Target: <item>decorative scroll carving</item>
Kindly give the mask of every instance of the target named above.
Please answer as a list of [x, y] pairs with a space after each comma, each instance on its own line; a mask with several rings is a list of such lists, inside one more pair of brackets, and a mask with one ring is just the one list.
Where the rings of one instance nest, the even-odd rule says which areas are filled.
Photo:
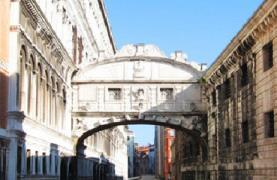
[[138, 56], [155, 57], [161, 57], [165, 58], [166, 57], [162, 51], [157, 47], [153, 45], [141, 45], [143, 44], [137, 45], [132, 45], [131, 44], [123, 46], [123, 48], [117, 52], [116, 57], [121, 57]]
[[145, 76], [145, 70], [144, 65], [142, 61], [136, 61], [135, 63], [134, 61], [133, 68], [134, 71], [133, 76], [135, 78], [144, 78]]

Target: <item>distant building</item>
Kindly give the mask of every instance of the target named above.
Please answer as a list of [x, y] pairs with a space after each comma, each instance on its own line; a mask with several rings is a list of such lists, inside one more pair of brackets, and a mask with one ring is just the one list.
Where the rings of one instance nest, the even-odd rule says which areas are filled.
[[164, 137], [165, 143], [164, 141], [165, 147], [164, 151], [165, 156], [165, 160], [164, 163], [165, 163], [164, 167], [164, 171], [165, 179], [167, 180], [171, 179], [172, 169], [172, 155], [171, 146], [173, 143], [175, 139], [175, 130], [169, 128], [165, 128], [165, 139]]
[[164, 168], [164, 150], [163, 152], [164, 146], [164, 130], [163, 132], [164, 127], [158, 126], [156, 126], [155, 129], [155, 140], [154, 144], [156, 149], [155, 155], [156, 153], [155, 166], [155, 176], [159, 178], [163, 178], [164, 176], [163, 172]]
[[149, 151], [148, 158], [149, 156], [148, 169], [148, 174], [155, 174], [155, 153], [156, 155], [155, 150], [155, 145], [150, 145], [149, 147]]
[[134, 136], [135, 138], [133, 131], [129, 130], [128, 129], [127, 144], [128, 160], [128, 177], [134, 177], [134, 173], [135, 161], [135, 149]]
[[155, 175], [160, 178], [162, 178], [167, 179], [165, 180], [171, 179], [172, 163], [172, 155], [171, 146], [174, 141], [175, 137], [175, 132], [173, 129], [157, 126], [155, 132], [155, 138], [156, 158], [156, 162], [155, 160], [156, 170]]
[[155, 158], [155, 146], [150, 144], [147, 146], [136, 146], [135, 165], [135, 176], [139, 176], [147, 174], [154, 174], [155, 170], [155, 164], [154, 166]]

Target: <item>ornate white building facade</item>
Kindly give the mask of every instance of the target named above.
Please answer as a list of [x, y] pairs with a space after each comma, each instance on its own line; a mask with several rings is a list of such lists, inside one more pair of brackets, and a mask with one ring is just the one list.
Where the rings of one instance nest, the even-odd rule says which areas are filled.
[[[197, 64], [187, 61], [187, 57], [180, 52], [174, 53], [171, 58], [166, 57], [158, 48], [152, 45], [127, 45], [116, 53], [114, 42], [102, 0], [17, 0], [8, 2], [10, 14], [8, 37], [9, 41], [7, 70], [8, 74], [8, 106], [7, 119], [0, 118], [1, 122], [6, 121], [0, 129], [0, 168], [1, 178], [10, 180], [21, 179], [73, 179], [77, 177], [101, 179], [117, 176], [122, 179], [127, 179], [128, 170], [127, 163], [127, 137], [128, 131], [125, 125], [139, 123], [165, 125], [185, 129], [201, 131], [202, 126], [197, 123], [204, 110], [202, 106], [200, 79], [204, 68]], [[94, 134], [94, 129], [103, 131]]]
[[[76, 153], [75, 148], [76, 141], [71, 117], [72, 103], [72, 97], [71, 78], [79, 68], [104, 57], [113, 55], [115, 51], [115, 46], [106, 14], [104, 5], [101, 0], [46, 0], [17, 0], [9, 2], [10, 20], [8, 69], [9, 73], [9, 81], [7, 126], [0, 129], [0, 166], [1, 178], [10, 180], [21, 179], [39, 179], [46, 177], [53, 179], [67, 179], [74, 175], [72, 164], [73, 157]], [[105, 160], [117, 156], [112, 162], [121, 161], [121, 157], [127, 157], [125, 140], [127, 136], [124, 127], [119, 127], [109, 131], [104, 131], [91, 138], [94, 143], [88, 143], [86, 155], [95, 159], [88, 159], [88, 164]], [[117, 175], [126, 177], [125, 172], [117, 170]], [[84, 172], [84, 176], [93, 176], [91, 175]], [[95, 167], [91, 166], [91, 172]], [[106, 147], [107, 141], [110, 146]], [[113, 137], [117, 137], [116, 141]]]

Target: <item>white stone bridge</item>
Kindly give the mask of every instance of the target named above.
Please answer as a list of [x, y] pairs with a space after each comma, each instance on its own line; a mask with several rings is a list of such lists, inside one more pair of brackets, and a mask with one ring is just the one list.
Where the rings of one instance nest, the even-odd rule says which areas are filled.
[[95, 63], [84, 65], [76, 74], [73, 79], [73, 114], [72, 112], [74, 134], [78, 139], [77, 152], [81, 153], [84, 139], [96, 132], [119, 125], [138, 124], [149, 124], [165, 126], [183, 130], [197, 137], [201, 140], [201, 136], [205, 135], [206, 129], [206, 109], [202, 102], [202, 93], [200, 79], [203, 71], [201, 66], [195, 63], [187, 61], [186, 57], [180, 52], [173, 54], [172, 58], [168, 58], [156, 47], [152, 45], [127, 45], [112, 58], [104, 58]]

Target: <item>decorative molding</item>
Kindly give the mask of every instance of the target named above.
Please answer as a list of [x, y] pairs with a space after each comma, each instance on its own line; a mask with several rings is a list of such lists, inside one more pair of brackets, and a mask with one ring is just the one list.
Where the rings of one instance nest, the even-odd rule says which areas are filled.
[[[228, 71], [234, 67], [242, 61], [243, 57], [248, 56], [245, 60], [251, 60], [254, 58], [254, 54], [249, 51], [255, 44], [261, 36], [272, 28], [276, 25], [277, 13], [277, 8], [276, 3], [273, 2], [273, 8], [270, 9], [268, 14], [264, 18], [260, 15], [264, 5], [258, 10], [255, 14], [242, 29], [233, 39], [232, 41], [221, 54], [214, 63], [207, 71], [205, 76], [209, 83], [214, 84], [216, 80], [220, 78], [225, 74], [222, 70], [222, 66], [226, 67]], [[250, 58], [248, 54], [252, 54]]]
[[10, 119], [14, 119], [22, 121], [26, 116], [25, 115], [23, 111], [11, 111], [9, 112], [8, 113], [8, 118]]
[[139, 44], [137, 45], [129, 44], [124, 46], [116, 53], [115, 57], [124, 57], [137, 56], [150, 57], [154, 57], [167, 58], [165, 55], [158, 47], [154, 45], [149, 45]]
[[11, 25], [10, 28], [10, 32], [20, 32], [20, 25]]
[[47, 47], [51, 50], [51, 54], [58, 59], [68, 60], [67, 61], [69, 65], [73, 68], [76, 69], [76, 68], [71, 59], [68, 53], [64, 47], [55, 33], [51, 26], [47, 21], [45, 17], [34, 0], [21, 0], [21, 2], [24, 8], [23, 9], [23, 13], [24, 13], [30, 17], [31, 23], [37, 34], [45, 43]]

